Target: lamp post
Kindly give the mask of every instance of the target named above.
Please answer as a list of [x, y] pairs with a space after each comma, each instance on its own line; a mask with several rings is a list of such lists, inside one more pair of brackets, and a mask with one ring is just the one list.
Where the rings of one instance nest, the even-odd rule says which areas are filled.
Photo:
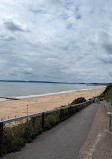
[[28, 103], [27, 105], [27, 116], [28, 114]]

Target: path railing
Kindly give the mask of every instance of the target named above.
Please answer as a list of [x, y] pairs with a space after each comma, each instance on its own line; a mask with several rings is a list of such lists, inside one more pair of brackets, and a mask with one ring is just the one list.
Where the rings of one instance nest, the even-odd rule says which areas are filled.
[[104, 101], [104, 106], [107, 112], [108, 118], [108, 128], [110, 132], [112, 128], [112, 106], [110, 102]]
[[[26, 142], [31, 142], [31, 139], [33, 139], [37, 136], [44, 131], [49, 129], [55, 125], [68, 118], [77, 112], [81, 110], [91, 103], [93, 103], [93, 100], [90, 100], [83, 103], [72, 105], [62, 107], [54, 109], [49, 111], [33, 114], [19, 117], [12, 119], [4, 120], [0, 122], [0, 156], [2, 156], [2, 154], [8, 153], [10, 152], [19, 150], [22, 146], [23, 147]], [[15, 144], [17, 145], [14, 145]]]

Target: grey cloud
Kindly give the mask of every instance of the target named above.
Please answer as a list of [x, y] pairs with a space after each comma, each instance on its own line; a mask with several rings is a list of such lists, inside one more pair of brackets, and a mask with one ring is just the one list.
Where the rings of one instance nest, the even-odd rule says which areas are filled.
[[[94, 4], [89, 0], [81, 0], [77, 1], [71, 0], [37, 0], [29, 0], [25, 1], [21, 0], [17, 0], [16, 2], [6, 1], [2, 2], [0, 15], [0, 34], [6, 35], [0, 37], [0, 73], [5, 79], [10, 78], [21, 79], [46, 80], [69, 81], [67, 80], [75, 82], [78, 81], [86, 82], [91, 81], [95, 82], [101, 81], [100, 78], [105, 79], [112, 80], [109, 77], [108, 71], [111, 71], [112, 62], [111, 49], [112, 51], [111, 43], [112, 43], [110, 35], [112, 35], [111, 22], [112, 9], [105, 8], [102, 0], [98, 4], [101, 2], [101, 6], [96, 4], [98, 0], [95, 0]], [[29, 32], [29, 29], [25, 26], [29, 26], [30, 30], [30, 34], [20, 34], [25, 32]], [[105, 2], [108, 7], [112, 5], [108, 5], [107, 0]], [[5, 23], [1, 25], [2, 21]]]
[[112, 43], [108, 44], [109, 43], [105, 44], [103, 45], [105, 46], [103, 46], [106, 51], [108, 54], [112, 54]]
[[101, 57], [100, 59], [103, 63], [108, 64], [112, 64], [112, 56], [107, 56], [105, 57]]
[[10, 19], [4, 21], [4, 26], [5, 24], [6, 29], [12, 32], [29, 32], [30, 30], [26, 27]]
[[110, 71], [108, 72], [111, 77], [112, 77], [112, 71]]
[[108, 71], [109, 76], [112, 76], [112, 71]]
[[29, 10], [35, 14], [45, 14], [47, 12], [45, 10], [41, 10], [40, 8], [40, 10], [36, 9], [31, 9]]
[[10, 36], [10, 37], [5, 38], [2, 40], [6, 41], [10, 41], [17, 40], [15, 38]]
[[107, 30], [103, 30], [99, 32], [101, 33], [99, 35], [98, 33], [99, 43], [100, 44], [102, 49], [104, 50], [106, 54], [111, 55], [112, 55], [112, 39], [111, 35], [107, 32], [105, 31]]
[[81, 19], [83, 17], [80, 15], [76, 15], [76, 19]]
[[23, 73], [29, 75], [35, 74], [34, 73], [34, 72], [32, 68], [25, 68], [24, 70], [23, 68]]
[[52, 5], [54, 8], [54, 3], [55, 5], [55, 6], [59, 6], [64, 4], [64, 0], [57, 0], [59, 1], [55, 0], [48, 0], [44, 3], [47, 5]]
[[76, 19], [78, 19], [78, 20], [82, 18], [82, 15], [80, 13], [80, 7], [79, 6], [75, 8], [75, 12], [76, 16], [75, 15]]
[[2, 34], [0, 36], [0, 40], [7, 41], [12, 41], [16, 39], [14, 37], [9, 35], [10, 36]]

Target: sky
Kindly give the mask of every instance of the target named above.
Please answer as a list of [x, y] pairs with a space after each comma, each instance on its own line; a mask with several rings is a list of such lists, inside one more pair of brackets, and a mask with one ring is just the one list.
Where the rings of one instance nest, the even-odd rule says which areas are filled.
[[0, 0], [0, 80], [35, 80], [65, 82], [112, 82], [112, 6], [112, 0], [45, 0]]

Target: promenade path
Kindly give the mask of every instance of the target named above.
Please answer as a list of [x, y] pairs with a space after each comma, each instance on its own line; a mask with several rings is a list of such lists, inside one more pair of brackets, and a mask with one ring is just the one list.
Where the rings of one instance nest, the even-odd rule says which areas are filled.
[[28, 144], [19, 152], [9, 154], [3, 157], [3, 159], [76, 159], [76, 158], [78, 155], [79, 151], [83, 145], [85, 141], [89, 131], [92, 125], [97, 109], [99, 105], [97, 104], [91, 104], [91, 105], [87, 107], [81, 111], [74, 115], [70, 118], [63, 122], [58, 125], [50, 130], [42, 134], [32, 143]]
[[104, 107], [104, 103], [102, 102], [99, 106], [93, 123], [88, 135], [88, 136], [83, 146], [80, 151], [78, 156], [77, 159], [112, 159], [112, 131], [109, 131], [108, 128], [108, 120], [107, 113]]

